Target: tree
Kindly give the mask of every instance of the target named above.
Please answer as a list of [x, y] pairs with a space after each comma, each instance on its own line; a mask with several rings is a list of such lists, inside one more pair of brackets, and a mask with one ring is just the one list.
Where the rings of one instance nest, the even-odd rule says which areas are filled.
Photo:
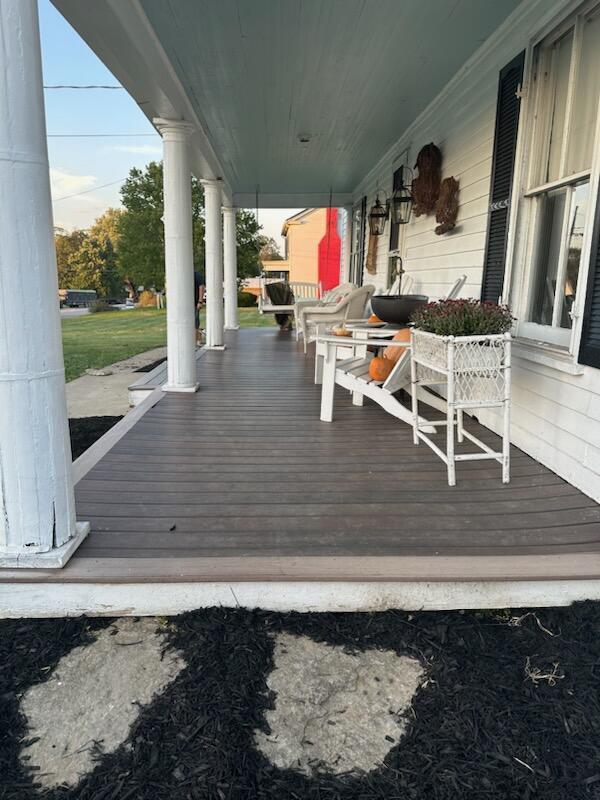
[[81, 230], [74, 230], [71, 234], [60, 228], [56, 228], [54, 234], [59, 288], [65, 289], [70, 288], [76, 288], [74, 282], [76, 279], [76, 266], [71, 260], [74, 255], [79, 251], [86, 237], [85, 231]]
[[261, 236], [262, 243], [260, 249], [260, 261], [279, 261], [284, 260], [275, 241], [272, 237]]
[[69, 257], [69, 266], [73, 272], [72, 288], [93, 289], [102, 297], [113, 298], [122, 294], [122, 282], [117, 269], [115, 252], [109, 236], [98, 237], [87, 234], [83, 240], [79, 249]]
[[121, 189], [121, 197], [125, 211], [121, 216], [118, 223], [119, 247], [119, 266], [123, 280], [132, 282], [136, 286], [140, 285], [164, 288], [164, 246], [162, 185], [162, 165], [152, 162], [143, 170], [132, 168]]
[[249, 211], [238, 209], [236, 215], [237, 264], [238, 281], [259, 275], [262, 269], [260, 262], [260, 249], [262, 237], [259, 235], [260, 227], [257, 222], [255, 214]]
[[[141, 285], [163, 289], [165, 280], [164, 271], [163, 172], [161, 163], [150, 162], [144, 170], [133, 168], [120, 191], [124, 209], [118, 220], [118, 267], [123, 280], [129, 280], [136, 286]], [[262, 238], [253, 213], [238, 209], [236, 216], [238, 262], [238, 276], [243, 277], [258, 275], [260, 271], [259, 254]], [[194, 264], [204, 272], [204, 190], [199, 180], [191, 177]]]
[[112, 245], [114, 252], [118, 257], [120, 235], [119, 230], [120, 221], [124, 213], [123, 209], [109, 207], [101, 216], [97, 218], [89, 230], [89, 235], [99, 240], [108, 238]]

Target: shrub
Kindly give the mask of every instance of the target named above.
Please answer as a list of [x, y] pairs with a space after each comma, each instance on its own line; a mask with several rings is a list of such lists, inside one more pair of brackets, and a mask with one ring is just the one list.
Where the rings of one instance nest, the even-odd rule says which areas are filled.
[[515, 319], [507, 306], [503, 306], [490, 302], [483, 302], [473, 299], [461, 299], [457, 300], [444, 300], [430, 303], [415, 312], [410, 319], [418, 329], [444, 336], [457, 336], [486, 335], [506, 333], [510, 330]]
[[257, 298], [253, 295], [247, 292], [243, 291], [238, 291], [238, 307], [246, 308], [251, 307], [255, 307], [257, 304]]
[[117, 308], [109, 304], [107, 300], [103, 299], [98, 299], [89, 305], [89, 313], [93, 313], [108, 312], [117, 311]]

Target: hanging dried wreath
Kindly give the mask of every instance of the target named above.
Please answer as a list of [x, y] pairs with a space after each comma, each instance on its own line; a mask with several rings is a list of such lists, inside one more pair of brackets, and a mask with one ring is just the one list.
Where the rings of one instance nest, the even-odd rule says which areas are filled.
[[435, 229], [435, 233], [439, 235], [443, 234], [455, 228], [459, 205], [458, 201], [459, 183], [453, 176], [444, 179], [441, 184], [439, 196], [436, 206], [436, 220], [439, 224]]
[[418, 175], [412, 182], [413, 210], [416, 217], [430, 213], [434, 210], [440, 191], [442, 155], [438, 147], [431, 143], [422, 148], [417, 157], [415, 166], [418, 170]]

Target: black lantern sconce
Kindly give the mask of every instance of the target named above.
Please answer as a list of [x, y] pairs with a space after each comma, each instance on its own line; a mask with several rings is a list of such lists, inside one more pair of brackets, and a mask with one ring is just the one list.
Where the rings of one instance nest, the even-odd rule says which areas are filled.
[[377, 192], [376, 200], [369, 213], [369, 223], [370, 235], [377, 236], [383, 235], [386, 223], [389, 213], [389, 201], [386, 200], [385, 206], [380, 202], [378, 193]]
[[390, 215], [393, 224], [398, 225], [408, 224], [411, 217], [413, 199], [411, 191], [405, 183], [404, 171], [406, 168], [412, 177], [412, 172], [407, 168], [401, 166], [400, 180], [393, 192], [391, 199], [386, 199], [384, 206], [379, 199], [379, 191], [377, 191], [375, 202], [369, 213], [369, 227], [371, 235], [379, 236], [384, 234], [386, 222]]
[[391, 218], [393, 224], [400, 225], [406, 224], [410, 221], [413, 201], [411, 190], [405, 185], [404, 173], [405, 167], [401, 166], [400, 184], [394, 191], [390, 202]]

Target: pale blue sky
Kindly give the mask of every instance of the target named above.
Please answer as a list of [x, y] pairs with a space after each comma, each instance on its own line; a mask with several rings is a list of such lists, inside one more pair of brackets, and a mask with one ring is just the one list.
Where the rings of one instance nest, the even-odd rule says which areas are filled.
[[[67, 228], [86, 227], [109, 206], [119, 206], [119, 184], [133, 166], [142, 167], [150, 161], [162, 158], [160, 138], [135, 103], [124, 90], [58, 90], [46, 89], [45, 94], [47, 126], [55, 225]], [[84, 84], [116, 85], [117, 81], [48, 0], [39, 0], [44, 80], [45, 85]], [[297, 209], [261, 210], [260, 219], [266, 233], [281, 243], [279, 235], [283, 220]], [[98, 138], [53, 138], [60, 134], [137, 134], [133, 136]], [[72, 194], [79, 196], [60, 200]]]

